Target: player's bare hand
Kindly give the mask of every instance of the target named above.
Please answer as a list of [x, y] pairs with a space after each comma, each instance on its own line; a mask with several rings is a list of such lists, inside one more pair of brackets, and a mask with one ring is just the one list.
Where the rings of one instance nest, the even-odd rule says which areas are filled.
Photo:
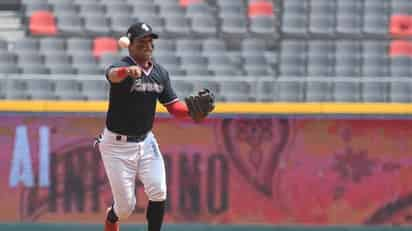
[[129, 66], [127, 69], [127, 75], [133, 78], [137, 78], [141, 77], [142, 73], [142, 69], [138, 66], [134, 65], [135, 66]]

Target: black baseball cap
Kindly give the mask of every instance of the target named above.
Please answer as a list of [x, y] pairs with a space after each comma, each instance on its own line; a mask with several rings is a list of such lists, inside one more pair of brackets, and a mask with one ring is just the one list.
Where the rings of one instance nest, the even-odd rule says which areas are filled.
[[152, 28], [149, 24], [141, 22], [137, 22], [139, 23], [132, 24], [128, 29], [127, 32], [127, 36], [131, 42], [134, 39], [139, 39], [145, 36], [149, 36], [148, 35], [152, 36], [152, 38], [157, 39], [159, 36], [155, 33], [153, 32]]

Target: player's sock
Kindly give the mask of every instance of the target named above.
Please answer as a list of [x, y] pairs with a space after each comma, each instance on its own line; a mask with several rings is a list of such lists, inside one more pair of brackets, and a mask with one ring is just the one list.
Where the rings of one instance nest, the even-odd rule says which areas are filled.
[[165, 206], [165, 201], [149, 201], [147, 209], [146, 216], [148, 223], [148, 231], [160, 231], [163, 221]]
[[108, 221], [112, 223], [116, 223], [119, 219], [117, 215], [115, 214], [114, 209], [112, 206], [107, 214], [107, 219], [106, 217], [107, 221]]
[[108, 209], [106, 218], [104, 227], [104, 231], [119, 231], [120, 229], [118, 219], [119, 221], [119, 219], [115, 213], [113, 207], [112, 207]]

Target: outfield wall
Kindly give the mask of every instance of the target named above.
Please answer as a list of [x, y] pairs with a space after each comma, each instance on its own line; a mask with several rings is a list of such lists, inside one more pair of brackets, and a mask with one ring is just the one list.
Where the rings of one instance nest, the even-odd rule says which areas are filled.
[[[334, 113], [319, 113], [257, 111], [251, 107], [248, 113], [242, 114], [240, 110], [247, 110], [247, 104], [230, 105], [233, 111], [222, 111], [222, 104], [217, 106], [217, 113], [204, 123], [196, 124], [188, 120], [175, 120], [159, 111], [154, 130], [166, 161], [169, 199], [165, 220], [169, 224], [203, 223], [207, 224], [338, 225], [383, 224], [407, 224], [411, 222], [412, 200], [412, 121], [407, 119], [409, 105], [402, 105], [402, 112], [386, 113], [403, 119], [375, 119], [372, 112]], [[3, 111], [0, 116], [0, 202], [3, 208], [0, 212], [0, 223], [32, 222], [37, 223], [101, 223], [105, 209], [111, 202], [110, 188], [103, 170], [98, 150], [92, 147], [93, 139], [104, 127], [104, 111], [71, 102], [66, 105], [58, 104], [64, 109], [62, 113], [52, 107], [53, 102], [20, 103], [25, 109], [16, 109], [17, 102], [7, 109], [4, 103], [0, 105]], [[138, 183], [136, 211], [126, 223], [144, 223], [146, 200], [142, 186]], [[354, 115], [370, 115], [366, 119]], [[105, 103], [95, 102], [100, 107]], [[42, 109], [34, 110], [40, 104]], [[328, 108], [326, 104], [319, 107]]]

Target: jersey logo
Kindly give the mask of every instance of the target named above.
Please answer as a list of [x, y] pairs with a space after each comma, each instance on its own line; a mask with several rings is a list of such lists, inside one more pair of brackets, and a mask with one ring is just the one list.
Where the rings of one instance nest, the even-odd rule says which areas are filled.
[[137, 92], [155, 92], [160, 94], [163, 90], [164, 88], [163, 86], [156, 83], [150, 83], [152, 82], [146, 83], [144, 83], [141, 78], [137, 79], [136, 79], [130, 90], [130, 92], [136, 91]]
[[144, 22], [141, 26], [143, 30], [148, 31], [150, 31], [150, 29], [147, 24], [144, 24]]

